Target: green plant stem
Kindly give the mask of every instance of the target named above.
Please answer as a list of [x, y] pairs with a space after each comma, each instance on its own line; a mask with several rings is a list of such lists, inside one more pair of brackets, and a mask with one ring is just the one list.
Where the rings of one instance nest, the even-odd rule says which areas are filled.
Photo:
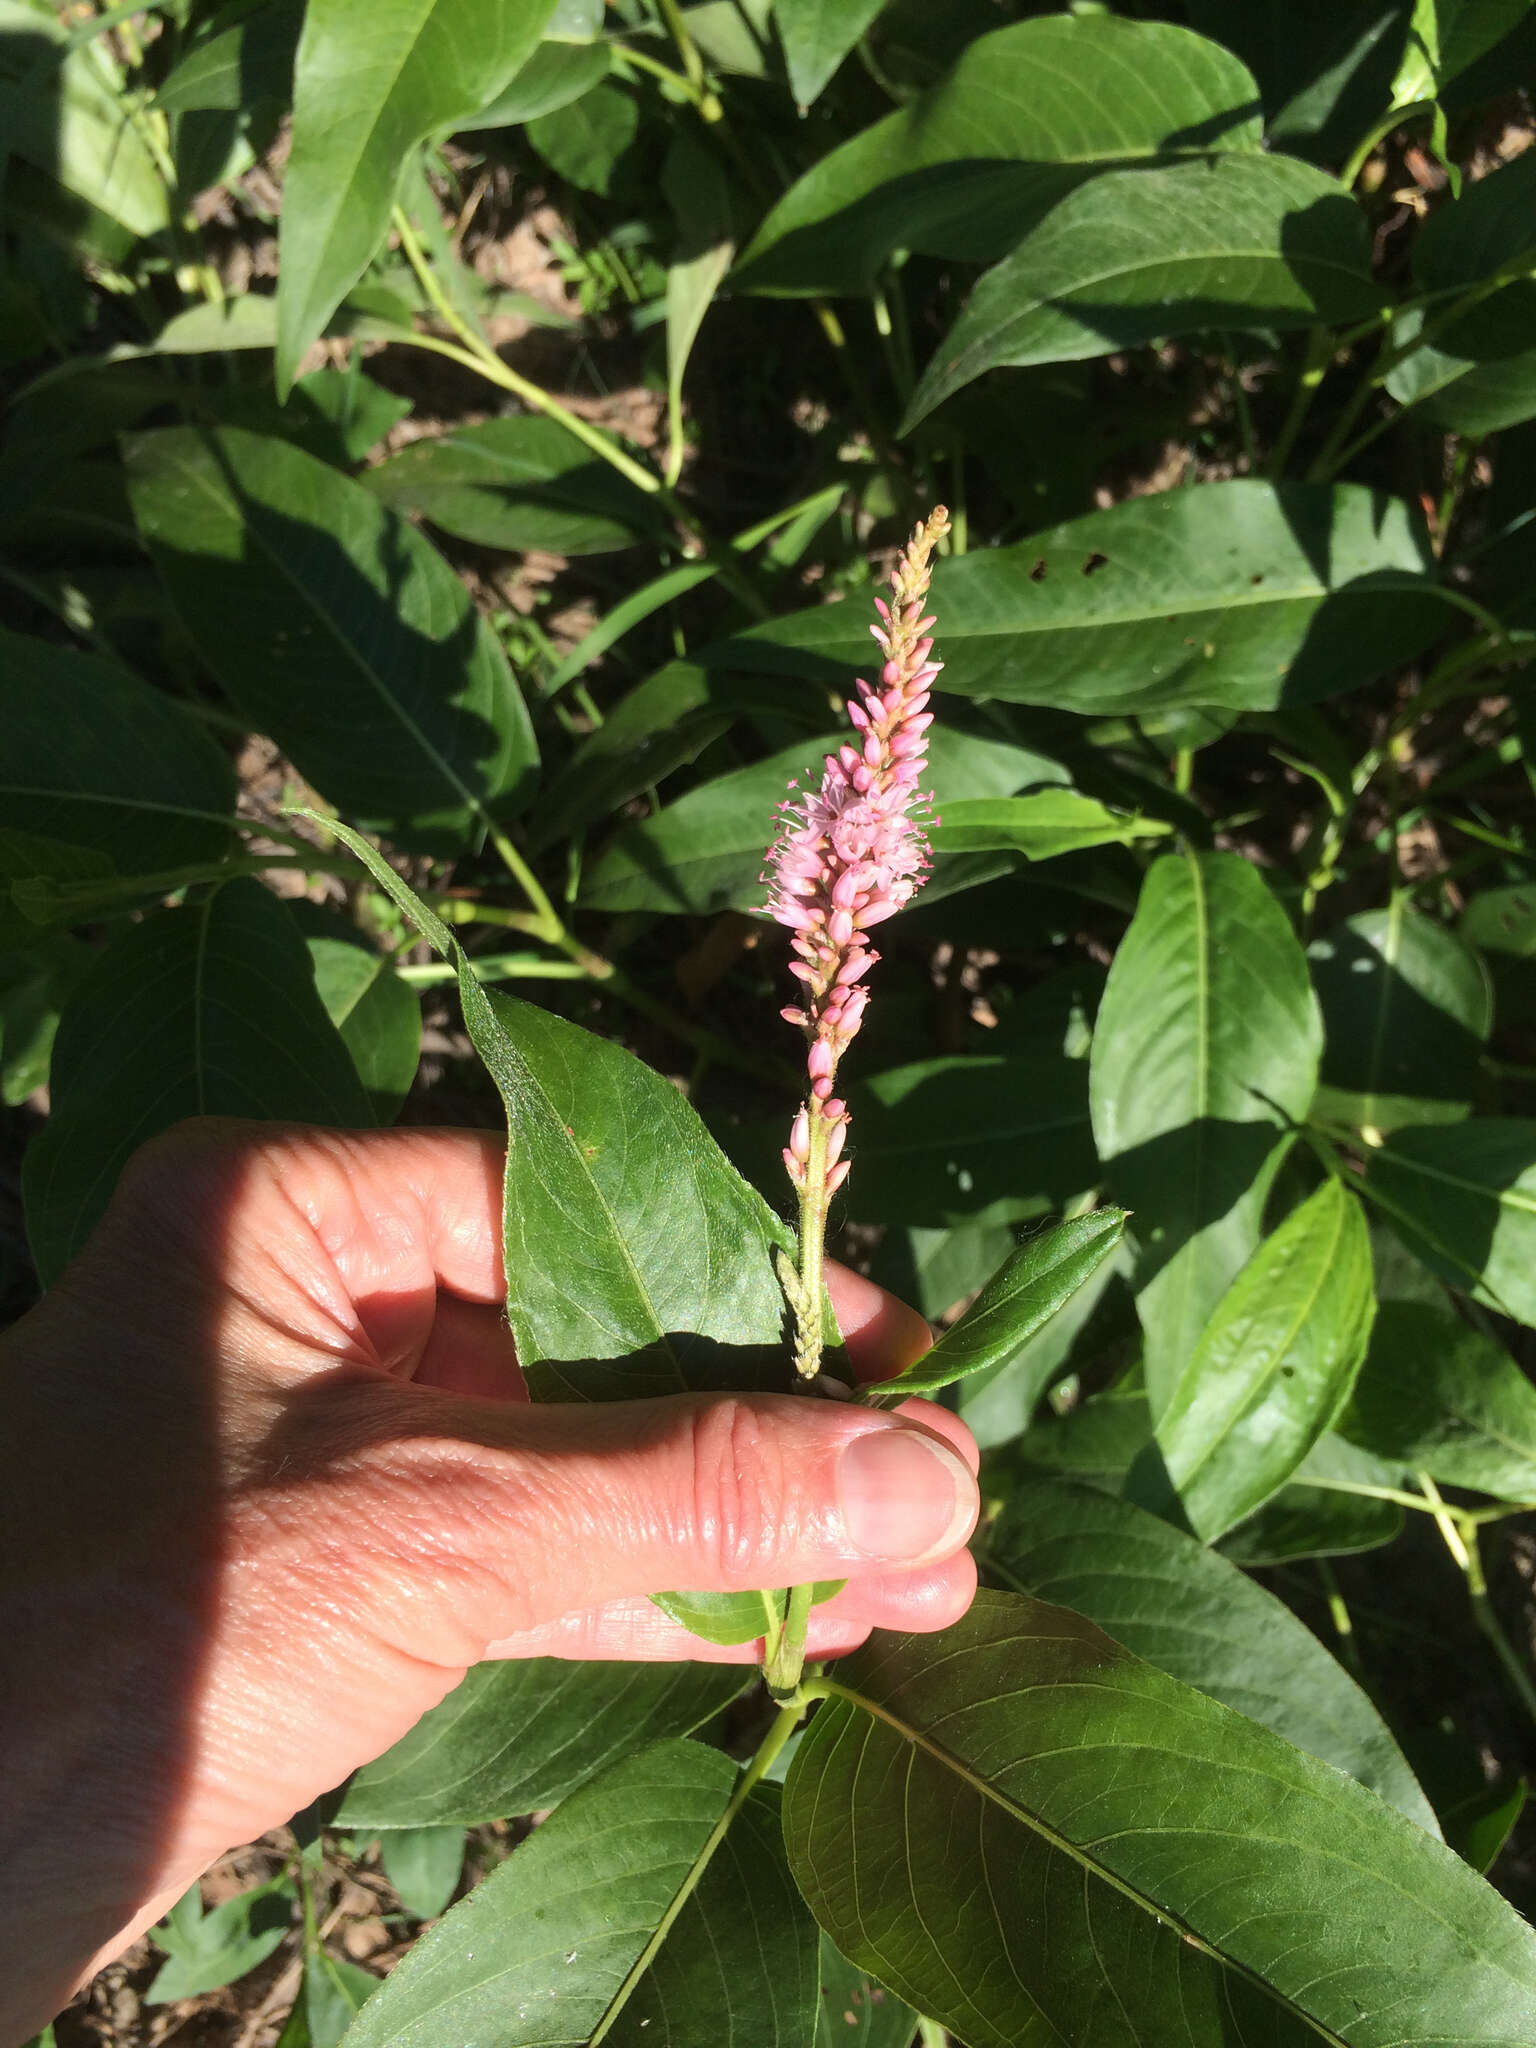
[[765, 1646], [764, 1677], [771, 1697], [783, 1707], [797, 1701], [803, 1675], [806, 1638], [814, 1588], [810, 1583], [787, 1589], [784, 1622], [776, 1637]]
[[[638, 489], [652, 495], [665, 495], [665, 488], [658, 477], [628, 455], [610, 436], [581, 418], [540, 387], [510, 368], [463, 316], [448, 297], [403, 207], [395, 206], [392, 216], [404, 255], [438, 317], [458, 337], [462, 349], [451, 351], [452, 356], [519, 397], [526, 405], [554, 419]], [[439, 344], [439, 353], [451, 353]], [[432, 339], [418, 336], [418, 342]]]
[[801, 1380], [812, 1381], [820, 1371], [822, 1348], [821, 1313], [824, 1249], [828, 1197], [826, 1192], [828, 1124], [816, 1104], [809, 1119], [809, 1152], [799, 1196], [799, 1237], [798, 1294], [795, 1303], [795, 1366]]
[[1323, 327], [1314, 327], [1309, 332], [1304, 366], [1293, 393], [1290, 405], [1271, 454], [1269, 469], [1271, 480], [1277, 481], [1282, 478], [1296, 440], [1327, 370], [1336, 344], [1330, 331]]
[[686, 1874], [651, 1935], [589, 2037], [588, 2048], [598, 2048], [618, 2022], [632, 1994], [657, 1955], [750, 1794], [765, 1777], [799, 1723], [805, 1707], [798, 1701], [782, 1707], [759, 1747], [737, 1781], [727, 1805]]
[[702, 88], [705, 74], [703, 60], [689, 33], [676, 0], [657, 0], [658, 10], [678, 52], [688, 79], [697, 91]]
[[[477, 980], [484, 982], [520, 978], [561, 980], [586, 978], [586, 970], [578, 963], [567, 959], [553, 960], [540, 955], [521, 952], [505, 952], [472, 957], [468, 963]], [[445, 961], [396, 967], [395, 973], [411, 986], [426, 986], [456, 981], [457, 969]]]
[[1318, 1558], [1315, 1562], [1333, 1627], [1338, 1640], [1341, 1657], [1359, 1677], [1362, 1669], [1358, 1643], [1351, 1615], [1330, 1562], [1327, 1558]]
[[1497, 1656], [1513, 1689], [1532, 1720], [1536, 1723], [1536, 1682], [1505, 1633], [1489, 1594], [1480, 1554], [1477, 1522], [1450, 1510], [1429, 1474], [1421, 1472], [1414, 1474], [1430, 1505], [1445, 1544], [1466, 1582], [1475, 1622]]
[[1427, 108], [1429, 102], [1413, 102], [1393, 109], [1375, 123], [1348, 158], [1339, 175], [1341, 184], [1347, 189], [1352, 188], [1372, 153], [1393, 130]]
[[403, 208], [396, 206], [393, 217], [402, 250], [436, 314], [458, 338], [457, 344], [417, 332], [405, 337], [413, 345], [453, 361], [518, 397], [527, 407], [555, 420], [634, 487], [662, 503], [696, 551], [716, 567], [720, 577], [755, 617], [766, 618], [770, 607], [735, 558], [715, 541], [660, 477], [627, 454], [612, 437], [575, 414], [549, 393], [511, 368], [450, 302]]

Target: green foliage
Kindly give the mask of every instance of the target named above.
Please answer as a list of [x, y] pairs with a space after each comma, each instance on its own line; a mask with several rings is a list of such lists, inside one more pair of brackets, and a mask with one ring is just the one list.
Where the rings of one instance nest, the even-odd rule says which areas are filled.
[[[381, 1854], [416, 1943], [383, 1980], [321, 1942], [317, 1820], [291, 1872], [206, 1912], [190, 1894], [161, 1927], [156, 2000], [211, 1992], [296, 1942], [287, 2048], [467, 2040], [910, 2047], [917, 2028], [983, 2044], [1514, 2044], [1531, 2036], [1536, 1946], [1480, 1872], [1525, 1830], [1513, 1713], [1536, 1714], [1505, 1520], [1536, 1509], [1536, 842], [1532, 842], [1536, 176], [1536, 9], [1526, 0], [923, 8], [904, 0], [560, 0], [276, 0], [99, 13], [0, 0], [0, 1100], [19, 1166], [30, 1255], [0, 1226], [5, 1312], [64, 1273], [137, 1146], [184, 1115], [506, 1124], [507, 1316], [534, 1400], [792, 1390], [776, 1256], [796, 1250], [779, 1155], [802, 1084], [761, 872], [777, 805], [841, 742], [882, 562], [938, 499], [953, 517], [933, 579], [932, 874], [882, 939], [868, 1016], [839, 1081], [853, 1120], [831, 1249], [912, 1298], [943, 1334], [869, 1404], [947, 1393], [984, 1445], [983, 1598], [944, 1636], [881, 1637], [811, 1681], [769, 1728], [748, 1666], [486, 1663], [340, 1794], [328, 1853]], [[795, 1606], [776, 1589], [653, 1596], [710, 1644], [780, 1643]], [[547, 1813], [491, 1873], [467, 1830]], [[1528, 1847], [1493, 1867], [1529, 1911]]]

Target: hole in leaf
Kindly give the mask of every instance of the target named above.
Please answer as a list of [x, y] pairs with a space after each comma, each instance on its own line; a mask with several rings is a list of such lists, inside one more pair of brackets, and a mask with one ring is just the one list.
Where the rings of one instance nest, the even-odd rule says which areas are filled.
[[1037, 583], [1043, 581], [1047, 571], [1047, 564], [1044, 557], [1036, 560], [1029, 573], [1031, 581]]
[[1083, 565], [1082, 572], [1083, 576], [1090, 576], [1106, 565], [1108, 559], [1106, 555], [1097, 551], [1090, 554]]

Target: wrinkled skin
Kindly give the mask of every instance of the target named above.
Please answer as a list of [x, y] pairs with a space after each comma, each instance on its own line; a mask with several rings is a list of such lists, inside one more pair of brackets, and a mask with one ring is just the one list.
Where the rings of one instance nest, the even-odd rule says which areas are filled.
[[[0, 2043], [23, 2039], [225, 1850], [280, 1823], [393, 1743], [484, 1656], [753, 1657], [709, 1648], [668, 1621], [644, 1596], [671, 1586], [724, 1591], [846, 1576], [846, 1590], [812, 1616], [811, 1656], [855, 1648], [872, 1626], [937, 1629], [959, 1618], [975, 1585], [965, 1543], [976, 1513], [974, 1445], [955, 1417], [919, 1401], [888, 1415], [804, 1397], [687, 1397], [590, 1407], [529, 1405], [500, 1307], [501, 1142], [454, 1131], [344, 1133], [209, 1121], [179, 1127], [132, 1161], [104, 1221], [62, 1283], [0, 1343], [0, 1741], [8, 1787], [0, 1820]], [[898, 1371], [928, 1344], [921, 1320], [870, 1284], [834, 1270], [829, 1281], [856, 1369], [867, 1379]], [[850, 1442], [876, 1434], [896, 1441], [841, 1461]]]

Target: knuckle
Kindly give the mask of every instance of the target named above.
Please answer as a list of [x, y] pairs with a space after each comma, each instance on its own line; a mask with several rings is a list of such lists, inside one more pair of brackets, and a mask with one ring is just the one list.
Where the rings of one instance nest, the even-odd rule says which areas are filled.
[[692, 1521], [697, 1542], [724, 1581], [753, 1585], [783, 1547], [791, 1495], [787, 1467], [777, 1435], [760, 1409], [745, 1399], [727, 1397], [702, 1404], [691, 1418], [689, 1452]]

